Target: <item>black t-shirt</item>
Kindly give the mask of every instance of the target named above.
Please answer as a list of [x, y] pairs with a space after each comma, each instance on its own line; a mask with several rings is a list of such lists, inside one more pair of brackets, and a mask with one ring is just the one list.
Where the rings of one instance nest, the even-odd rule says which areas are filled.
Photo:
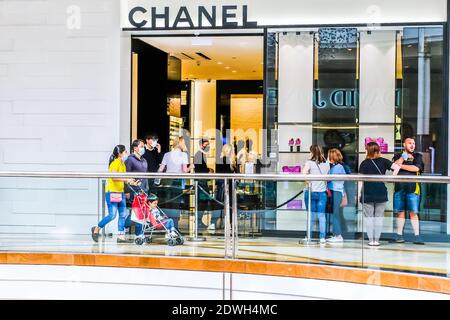
[[228, 158], [224, 157], [223, 156], [221, 163], [216, 163], [216, 173], [235, 173], [235, 172], [234, 168], [232, 171], [230, 164], [230, 160]]
[[[360, 202], [371, 203], [378, 203], [387, 202], [388, 200], [387, 190], [385, 184], [381, 182], [364, 182], [363, 193], [363, 197]], [[387, 170], [391, 170], [393, 162], [381, 157], [376, 159], [367, 159], [362, 162], [359, 169], [359, 173], [363, 174], [376, 175], [384, 175]]]
[[199, 150], [195, 155], [194, 158], [195, 172], [198, 173], [209, 173], [209, 168], [207, 167], [206, 158], [206, 154]]
[[157, 149], [155, 148], [152, 150], [145, 148], [145, 152], [143, 156], [146, 160], [148, 165], [148, 172], [157, 172], [159, 168], [159, 166], [162, 160], [161, 153], [158, 153]]
[[[422, 155], [419, 153], [412, 153], [413, 157], [408, 159], [403, 162], [403, 165], [413, 165], [419, 168], [419, 172], [412, 172], [401, 169], [397, 175], [409, 175], [413, 176], [420, 175], [424, 170], [424, 164]], [[416, 188], [418, 185], [420, 190], [420, 184], [414, 183], [408, 183], [402, 182], [395, 184], [395, 191], [405, 190], [407, 194], [408, 193], [414, 193], [416, 190]], [[403, 155], [399, 153], [394, 156], [393, 160], [395, 163]]]

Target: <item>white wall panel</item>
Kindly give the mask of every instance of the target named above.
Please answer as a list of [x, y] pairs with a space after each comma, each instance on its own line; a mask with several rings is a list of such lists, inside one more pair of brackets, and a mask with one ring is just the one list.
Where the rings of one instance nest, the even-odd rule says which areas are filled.
[[292, 33], [288, 33], [287, 35], [279, 34], [279, 74], [278, 91], [279, 89], [278, 118], [279, 122], [312, 122], [313, 84], [313, 36], [308, 33], [299, 35]]
[[362, 123], [366, 122], [373, 123], [394, 123], [395, 119], [395, 86], [396, 54], [396, 35], [395, 31], [384, 31], [378, 30], [369, 34], [365, 32], [360, 32], [360, 116], [359, 121]]
[[[106, 0], [82, 0], [74, 2], [67, 0], [29, 1], [0, 1], [0, 8], [0, 120], [0, 170], [61, 171], [106, 171], [109, 156], [115, 144], [129, 145], [129, 68], [130, 40], [121, 41], [119, 2]], [[35, 179], [0, 180], [0, 203], [9, 204], [3, 207], [0, 222], [0, 232], [42, 232], [89, 233], [87, 226], [96, 224], [99, 209], [97, 181], [67, 180], [50, 181]], [[80, 10], [80, 29], [69, 29], [66, 24], [71, 14], [66, 12], [70, 5], [77, 5]], [[41, 227], [49, 224], [53, 227]]]

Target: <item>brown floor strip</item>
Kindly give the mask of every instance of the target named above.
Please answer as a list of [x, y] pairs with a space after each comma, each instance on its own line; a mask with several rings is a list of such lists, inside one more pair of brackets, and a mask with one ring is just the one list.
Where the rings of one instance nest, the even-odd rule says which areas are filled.
[[42, 253], [2, 252], [0, 256], [0, 264], [54, 265], [96, 266], [101, 267], [117, 267], [163, 269], [198, 271], [236, 273], [292, 277], [356, 283], [400, 288], [450, 294], [450, 279], [423, 275], [399, 273], [393, 272], [318, 265], [310, 265], [298, 263], [269, 262], [242, 260], [234, 260], [199, 258], [168, 257], [154, 256], [124, 255], [92, 254]]

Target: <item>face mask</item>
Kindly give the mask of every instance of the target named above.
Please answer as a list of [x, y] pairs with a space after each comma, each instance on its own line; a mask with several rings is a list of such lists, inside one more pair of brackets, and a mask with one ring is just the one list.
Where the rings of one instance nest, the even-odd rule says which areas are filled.
[[144, 155], [145, 151], [145, 148], [143, 147], [141, 148], [139, 148], [139, 153], [141, 156]]
[[122, 161], [125, 162], [128, 158], [129, 157], [128, 154], [126, 154], [122, 157]]
[[205, 153], [206, 152], [209, 152], [210, 148], [210, 146], [208, 146], [204, 148]]
[[157, 140], [155, 141], [156, 140], [152, 140], [151, 146], [153, 147], [151, 148], [155, 148], [157, 145]]

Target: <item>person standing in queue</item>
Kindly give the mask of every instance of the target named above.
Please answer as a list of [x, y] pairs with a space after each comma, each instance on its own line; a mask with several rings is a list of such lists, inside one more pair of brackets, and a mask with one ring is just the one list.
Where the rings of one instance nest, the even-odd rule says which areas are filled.
[[[314, 225], [315, 215], [317, 214], [319, 222], [319, 239], [321, 245], [326, 243], [325, 235], [326, 231], [326, 217], [325, 213], [327, 201], [327, 183], [324, 181], [312, 181], [310, 184], [311, 188], [304, 191], [304, 200], [308, 211], [309, 201], [310, 199], [311, 205], [310, 211], [311, 215], [310, 234], [312, 234], [312, 226]], [[312, 145], [310, 148], [310, 159], [305, 164], [301, 174], [324, 175], [328, 175], [331, 167], [325, 158], [321, 147], [317, 145]], [[326, 180], [325, 176], [323, 180]]]
[[[421, 197], [421, 188], [419, 183], [402, 183], [395, 183], [394, 204], [394, 211], [397, 215], [397, 233], [394, 241], [398, 243], [404, 243], [403, 232], [405, 221], [405, 213], [409, 212], [410, 218], [414, 233], [414, 237], [413, 244], [424, 245], [424, 241], [420, 238], [419, 218], [418, 214]], [[406, 138], [404, 141], [404, 152], [395, 155], [393, 160], [400, 168], [399, 175], [419, 176], [424, 170], [424, 164], [422, 156], [420, 153], [415, 152], [415, 140], [412, 138]]]
[[[338, 181], [334, 180], [328, 182], [328, 187], [332, 194], [331, 200], [333, 209], [332, 214], [333, 236], [325, 241], [329, 243], [342, 243], [344, 240], [342, 235], [342, 231], [341, 227], [342, 223], [341, 218], [343, 216], [341, 212], [348, 202], [347, 197], [344, 186], [344, 181]], [[333, 175], [336, 174], [346, 174], [344, 166], [342, 154], [338, 148], [333, 148], [328, 151], [328, 160], [330, 165], [330, 169], [329, 174]]]
[[[104, 228], [107, 224], [114, 220], [117, 214], [119, 215], [118, 224], [118, 233], [117, 243], [126, 243], [131, 242], [125, 239], [126, 203], [124, 189], [125, 182], [136, 186], [136, 182], [132, 179], [125, 179], [109, 178], [106, 185], [105, 196], [109, 214], [100, 221], [97, 226], [92, 227], [91, 230], [92, 239], [96, 242], [98, 242], [99, 233], [100, 229]], [[117, 145], [113, 150], [112, 154], [109, 161], [109, 172], [126, 172], [125, 162], [128, 157], [128, 153], [124, 145]]]
[[[210, 148], [210, 141], [206, 138], [201, 138], [199, 141], [199, 149], [196, 153], [194, 157], [195, 173], [210, 173], [211, 171], [207, 165], [207, 159]], [[204, 204], [208, 203], [209, 191], [208, 184], [208, 180], [200, 179], [198, 181], [199, 190], [197, 190], [199, 196], [199, 200]], [[204, 211], [197, 208], [197, 216], [198, 230], [205, 230], [208, 226], [203, 223], [202, 220]]]
[[[162, 159], [161, 146], [158, 142], [158, 136], [156, 133], [152, 133], [145, 136], [145, 152], [143, 156], [147, 163], [147, 172], [154, 173], [158, 172], [159, 166]], [[149, 193], [155, 184], [155, 179], [148, 179], [148, 190], [145, 192]]]
[[[229, 174], [233, 174], [237, 172], [237, 168], [236, 157], [233, 146], [230, 144], [226, 144], [222, 146], [221, 154], [221, 158], [216, 161], [216, 173]], [[220, 179], [216, 180], [217, 188], [217, 199], [224, 203], [225, 201], [225, 197], [224, 180]], [[230, 179], [228, 182], [229, 202], [230, 206], [232, 205], [232, 182]], [[213, 216], [212, 219], [211, 224], [217, 224], [218, 217]], [[222, 225], [224, 225], [223, 218], [224, 220], [224, 216], [222, 213], [221, 217], [222, 221]]]
[[[380, 245], [379, 239], [381, 235], [385, 209], [388, 201], [388, 194], [386, 186], [383, 182], [360, 182], [358, 184], [358, 197], [362, 205], [364, 217], [364, 228], [367, 234], [369, 240], [368, 245], [372, 247], [376, 247]], [[394, 171], [394, 176], [399, 171], [399, 166], [381, 156], [380, 147], [376, 142], [369, 142], [366, 146], [366, 159], [360, 164], [359, 171], [360, 174], [380, 175], [385, 175], [388, 170]]]

